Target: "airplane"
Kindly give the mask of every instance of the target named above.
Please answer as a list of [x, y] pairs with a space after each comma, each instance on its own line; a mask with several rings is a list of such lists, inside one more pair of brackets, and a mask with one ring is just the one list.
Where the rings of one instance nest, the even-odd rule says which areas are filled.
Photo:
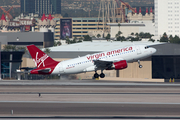
[[[140, 60], [146, 58], [150, 56], [156, 52], [156, 49], [148, 46], [146, 45], [134, 45], [121, 48], [119, 48], [98, 53], [90, 54], [80, 57], [64, 61], [56, 61], [54, 60], [34, 45], [28, 45], [27, 48], [36, 66], [37, 67], [29, 72], [32, 74], [59, 74], [74, 74], [95, 71], [94, 78], [100, 78], [98, 77], [104, 78], [105, 76], [106, 75], [102, 72], [105, 70], [120, 70], [124, 69], [128, 67], [128, 62], [131, 62], [138, 61], [139, 67], [140, 68], [142, 68], [142, 65], [140, 64]], [[101, 74], [96, 73], [99, 70], [101, 70]]]

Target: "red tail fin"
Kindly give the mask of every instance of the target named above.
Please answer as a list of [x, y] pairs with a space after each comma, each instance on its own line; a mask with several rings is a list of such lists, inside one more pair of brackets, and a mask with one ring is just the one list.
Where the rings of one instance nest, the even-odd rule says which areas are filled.
[[30, 53], [33, 60], [34, 61], [37, 68], [41, 68], [52, 65], [53, 64], [55, 64], [60, 63], [54, 60], [38, 48], [34, 45], [29, 45], [28, 47], [27, 45], [27, 49], [29, 50], [29, 54]]

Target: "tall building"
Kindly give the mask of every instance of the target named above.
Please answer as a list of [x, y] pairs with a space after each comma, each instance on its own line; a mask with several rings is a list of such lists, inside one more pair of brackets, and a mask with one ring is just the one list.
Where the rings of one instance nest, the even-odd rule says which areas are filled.
[[174, 35], [180, 36], [180, 29], [179, 31], [180, 25], [180, 0], [155, 0], [154, 5], [155, 3], [155, 36], [161, 36], [166, 32], [167, 35], [171, 35], [176, 36]]
[[52, 10], [52, 14], [61, 14], [61, 0], [51, 0], [52, 6], [53, 6]]
[[35, 13], [35, 4], [34, 6], [35, 0], [21, 0], [21, 13]]
[[52, 13], [52, 9], [53, 7], [51, 3], [51, 0], [35, 0], [35, 13], [40, 15], [40, 17], [43, 13], [47, 14]]
[[61, 0], [21, 0], [21, 13], [30, 13], [39, 14], [40, 17], [41, 15], [42, 17], [43, 13], [48, 14], [61, 14]]

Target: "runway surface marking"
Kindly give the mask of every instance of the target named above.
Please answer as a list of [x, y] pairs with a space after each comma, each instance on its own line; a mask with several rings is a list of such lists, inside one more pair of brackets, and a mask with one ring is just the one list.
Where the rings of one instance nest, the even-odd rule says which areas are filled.
[[68, 101], [64, 102], [58, 101], [0, 101], [0, 103], [54, 103], [52, 104], [57, 103], [55, 104], [62, 103], [71, 103], [86, 104], [140, 104], [138, 105], [145, 104], [151, 104], [166, 105], [180, 105], [180, 103], [169, 103], [155, 102], [74, 102]]
[[165, 103], [180, 103], [180, 95], [178, 94], [139, 94], [100, 94], [79, 94], [40, 94], [42, 95], [36, 94], [0, 94], [0, 101], [39, 101], [48, 101], [67, 102], [106, 102], [140, 102]]
[[89, 81], [83, 81], [85, 80], [77, 81], [79, 80], [72, 81], [74, 80], [70, 81], [63, 81], [59, 80], [55, 81], [48, 80], [50, 81], [34, 81], [36, 80], [32, 81], [2, 81], [1, 79], [0, 84], [1, 85], [23, 85], [21, 86], [26, 85], [30, 85], [35, 86], [33, 85], [39, 86], [37, 85], [42, 86], [47, 85], [58, 86], [56, 85], [63, 86], [180, 86], [180, 84], [178, 83], [126, 83], [122, 82], [106, 81], [94, 81], [96, 80], [92, 81], [93, 80]]
[[98, 104], [92, 103], [43, 103], [0, 103], [1, 108], [0, 111], [0, 116], [4, 115], [10, 115], [10, 111], [13, 110], [13, 116], [23, 115], [30, 116], [57, 116], [70, 116], [68, 117], [75, 116], [88, 117], [102, 116], [106, 117], [109, 116], [113, 117], [114, 116], [155, 116], [162, 116], [167, 117], [178, 116], [180, 117], [179, 113], [180, 109], [180, 105], [174, 104], [112, 104], [106, 103], [102, 104], [96, 103]]
[[57, 94], [62, 95], [66, 94], [71, 95], [100, 95], [98, 94], [103, 95], [123, 95], [127, 94], [132, 95], [130, 94], [134, 95], [132, 94], [143, 95], [147, 95], [145, 94], [152, 95], [159, 95], [157, 94], [161, 95], [165, 94], [163, 95], [180, 95], [180, 93], [68, 93], [70, 92], [66, 93], [56, 93], [58, 92], [53, 93], [49, 92], [50, 93], [46, 92], [0, 92], [0, 94], [3, 94], [1, 95], [6, 94], [18, 94], [16, 95], [21, 94], [39, 94], [39, 93], [43, 95], [43, 94], [46, 95], [46, 94], [53, 95], [59, 95]]

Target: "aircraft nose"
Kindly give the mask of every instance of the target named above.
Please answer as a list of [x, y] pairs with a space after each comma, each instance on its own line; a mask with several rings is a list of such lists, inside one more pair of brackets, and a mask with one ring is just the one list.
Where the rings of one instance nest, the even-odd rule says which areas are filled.
[[150, 51], [153, 55], [156, 51], [156, 49], [155, 48], [151, 48], [151, 51]]

